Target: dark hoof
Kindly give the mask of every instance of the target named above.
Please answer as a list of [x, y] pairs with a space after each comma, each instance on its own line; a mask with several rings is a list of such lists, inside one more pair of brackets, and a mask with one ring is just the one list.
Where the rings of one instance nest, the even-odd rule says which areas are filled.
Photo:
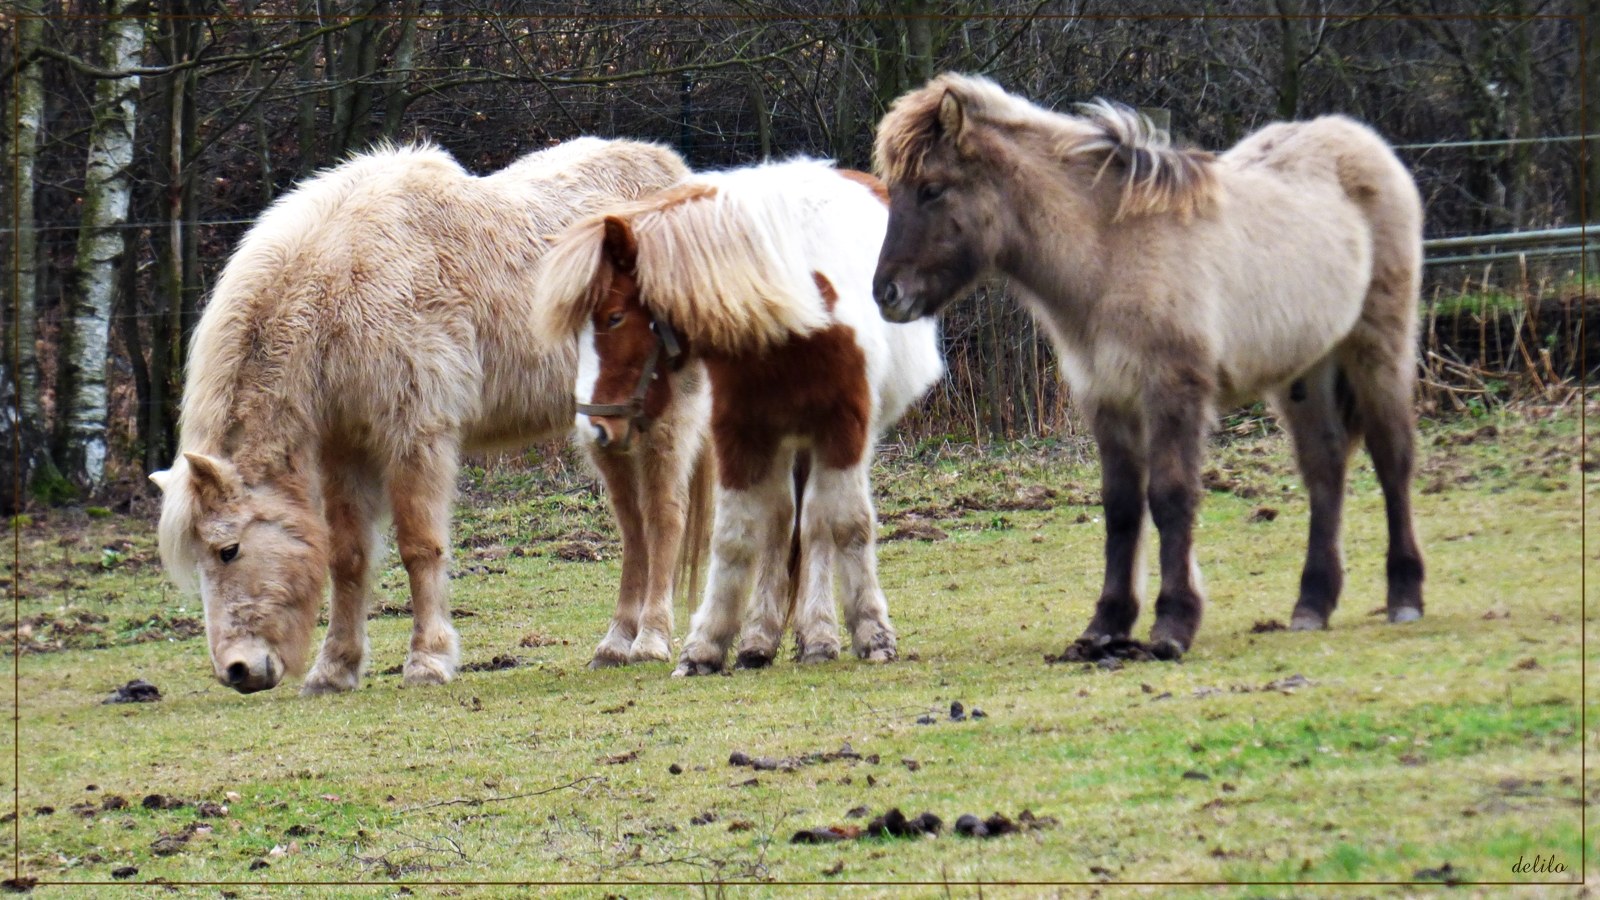
[[1325, 618], [1315, 612], [1296, 612], [1291, 619], [1289, 630], [1294, 631], [1314, 631], [1325, 630], [1328, 626]]
[[1423, 616], [1423, 610], [1408, 606], [1403, 606], [1390, 609], [1388, 613], [1388, 622], [1396, 624], [1400, 624], [1420, 620]]
[[1177, 661], [1185, 654], [1185, 648], [1179, 642], [1173, 639], [1168, 639], [1153, 640], [1149, 646], [1150, 652], [1158, 659], [1164, 661]]
[[721, 672], [723, 665], [719, 662], [698, 662], [685, 659], [681, 661], [672, 673], [672, 677], [690, 677], [715, 675]]
[[749, 650], [738, 652], [735, 669], [762, 669], [770, 666], [774, 658], [773, 654]]
[[1128, 632], [1116, 633], [1102, 632], [1092, 627], [1086, 631], [1073, 643], [1082, 647], [1105, 648], [1115, 643], [1127, 641], [1130, 636]]

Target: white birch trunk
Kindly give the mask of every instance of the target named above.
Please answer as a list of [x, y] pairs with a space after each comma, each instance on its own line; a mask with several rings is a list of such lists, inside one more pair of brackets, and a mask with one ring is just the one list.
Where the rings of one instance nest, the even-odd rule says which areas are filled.
[[[128, 169], [133, 159], [139, 76], [104, 80], [97, 82], [83, 205], [67, 334], [66, 382], [71, 392], [59, 414], [64, 416], [65, 448], [64, 475], [93, 492], [99, 488], [105, 474], [107, 414], [106, 370], [110, 319], [120, 259], [126, 248], [123, 226], [126, 221], [131, 189]], [[140, 17], [123, 15], [137, 0], [113, 0], [101, 42], [101, 65], [109, 70], [125, 70], [138, 66], [144, 49], [144, 22]]]
[[[39, 59], [33, 58], [19, 73], [17, 108], [15, 225], [17, 246], [17, 331], [18, 355], [17, 364], [20, 387], [19, 408], [24, 434], [38, 438], [46, 433], [40, 396], [40, 378], [37, 353], [37, 242], [34, 205], [35, 183], [34, 168], [43, 117], [44, 97]], [[19, 55], [26, 57], [41, 43], [43, 19], [29, 18], [18, 21]], [[37, 15], [40, 0], [24, 0], [19, 9], [23, 15]], [[24, 457], [33, 455], [38, 448], [22, 447]]]

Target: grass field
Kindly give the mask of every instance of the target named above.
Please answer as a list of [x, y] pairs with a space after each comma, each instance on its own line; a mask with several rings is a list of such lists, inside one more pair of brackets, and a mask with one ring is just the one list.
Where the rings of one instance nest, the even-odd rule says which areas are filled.
[[[816, 891], [776, 884], [720, 889], [719, 882], [1076, 881], [1108, 885], [985, 887], [985, 896], [1436, 896], [1430, 887], [1115, 887], [1123, 881], [1541, 881], [1574, 879], [1580, 867], [1580, 453], [1574, 408], [1424, 426], [1417, 515], [1429, 569], [1426, 619], [1393, 627], [1381, 617], [1384, 536], [1381, 500], [1363, 455], [1353, 475], [1346, 523], [1347, 588], [1328, 633], [1271, 631], [1269, 620], [1287, 621], [1297, 585], [1308, 511], [1283, 437], [1244, 421], [1213, 448], [1197, 544], [1210, 601], [1198, 643], [1181, 664], [1131, 662], [1119, 669], [1045, 663], [1083, 629], [1098, 588], [1101, 542], [1096, 468], [1081, 441], [985, 448], [932, 448], [884, 457], [876, 473], [883, 530], [924, 536], [880, 544], [881, 571], [904, 658], [888, 666], [854, 661], [677, 681], [664, 664], [590, 673], [584, 666], [609, 614], [617, 577], [616, 543], [587, 475], [562, 461], [464, 474], [453, 596], [466, 664], [516, 657], [515, 667], [468, 672], [447, 688], [402, 689], [398, 675], [410, 619], [384, 611], [371, 623], [373, 656], [363, 688], [347, 695], [302, 699], [292, 686], [243, 697], [211, 680], [195, 601], [162, 584], [149, 520], [71, 510], [17, 526], [21, 563], [20, 863], [42, 896], [172, 896], [170, 887], [51, 885], [112, 879], [112, 871], [134, 866], [133, 882], [244, 882], [177, 889], [184, 896], [788, 896]], [[945, 820], [938, 838], [861, 838], [817, 846], [789, 843], [801, 828], [860, 825], [892, 808]], [[1017, 815], [1026, 808], [1055, 825], [985, 840], [951, 833], [961, 813]], [[705, 886], [400, 886], [384, 882], [687, 880]], [[1449, 896], [1577, 897], [1576, 887], [1458, 887]], [[833, 889], [854, 896], [978, 896], [975, 886]], [[137, 677], [159, 686], [161, 703], [102, 705], [113, 688]], [[388, 608], [407, 603], [401, 569], [387, 570], [380, 600]], [[372, 882], [379, 886], [263, 888], [253, 882]], [[762, 771], [728, 764], [734, 750], [781, 762]], [[1536, 857], [1561, 864], [1564, 873], [1513, 872]], [[184, 798], [181, 808], [145, 809], [150, 794]], [[987, 716], [951, 721], [952, 700]], [[817, 758], [847, 744], [863, 758]]]

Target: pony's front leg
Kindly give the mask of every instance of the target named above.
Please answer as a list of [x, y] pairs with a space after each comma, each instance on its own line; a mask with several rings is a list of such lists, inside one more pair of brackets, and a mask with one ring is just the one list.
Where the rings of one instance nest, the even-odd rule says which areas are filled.
[[1097, 406], [1090, 415], [1101, 463], [1102, 499], [1106, 533], [1104, 582], [1093, 618], [1079, 640], [1100, 643], [1128, 639], [1139, 612], [1145, 575], [1144, 562], [1146, 495], [1145, 457], [1142, 422], [1136, 414], [1120, 409]]
[[459, 659], [459, 639], [449, 617], [447, 595], [448, 573], [448, 523], [456, 469], [455, 447], [429, 445], [419, 448], [394, 471], [389, 488], [400, 556], [409, 576], [414, 622], [410, 648], [403, 670], [405, 684], [446, 683], [453, 679]]
[[[628, 651], [628, 662], [670, 661], [673, 629], [673, 594], [690, 504], [703, 504], [703, 499], [689, 496], [699, 448], [698, 420], [677, 416], [657, 422], [638, 452], [638, 487], [648, 554], [646, 579], [636, 635]], [[702, 473], [708, 492], [713, 475], [708, 471]], [[701, 517], [705, 514], [704, 506], [696, 506]], [[690, 540], [700, 541], [700, 535], [691, 535]]]
[[[871, 501], [869, 470], [871, 461], [865, 459], [860, 466], [847, 470], [833, 470], [826, 473], [838, 481], [828, 488], [828, 503], [832, 510], [832, 536], [838, 557], [838, 570], [846, 628], [851, 636], [852, 650], [857, 657], [877, 662], [888, 662], [897, 659], [897, 637], [889, 618], [887, 602], [880, 585], [876, 565], [876, 523]], [[812, 501], [821, 501], [824, 495], [820, 492]]]
[[745, 605], [749, 596], [765, 531], [765, 504], [759, 491], [724, 488], [718, 492], [713, 528], [711, 559], [703, 600], [691, 619], [690, 631], [684, 642], [678, 665], [672, 674], [676, 677], [711, 674], [723, 670], [728, 649], [739, 629]]
[[636, 460], [631, 456], [601, 448], [591, 442], [589, 446], [591, 458], [606, 484], [607, 493], [622, 535], [622, 569], [619, 595], [608, 632], [596, 648], [588, 667], [597, 668], [625, 665], [629, 661], [631, 648], [639, 630], [639, 620], [647, 583], [652, 545], [647, 539], [640, 507]]
[[303, 686], [302, 694], [315, 695], [351, 690], [359, 686], [363, 662], [369, 653], [366, 631], [367, 602], [372, 575], [381, 557], [377, 524], [382, 490], [362, 467], [342, 465], [326, 465], [324, 477], [324, 501], [330, 539], [330, 566], [333, 582], [328, 630], [316, 661]]
[[1164, 385], [1147, 397], [1149, 445], [1148, 501], [1151, 518], [1159, 534], [1161, 587], [1155, 605], [1156, 617], [1150, 636], [1151, 650], [1160, 659], [1175, 660], [1190, 648], [1201, 621], [1203, 603], [1199, 572], [1193, 551], [1193, 531], [1201, 490], [1200, 475], [1206, 419], [1207, 397], [1193, 390], [1185, 391], [1174, 385]]

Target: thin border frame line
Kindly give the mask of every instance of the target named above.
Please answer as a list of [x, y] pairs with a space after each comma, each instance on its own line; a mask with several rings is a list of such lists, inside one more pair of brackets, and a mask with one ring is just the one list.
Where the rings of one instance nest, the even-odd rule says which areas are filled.
[[[16, 572], [11, 587], [13, 606], [13, 871], [10, 883], [30, 887], [98, 886], [245, 887], [348, 886], [362, 887], [539, 886], [769, 886], [792, 887], [843, 886], [1131, 886], [1410, 886], [1433, 887], [1488, 886], [1581, 886], [1587, 883], [1587, 629], [1587, 473], [1580, 464], [1580, 616], [1579, 799], [1580, 839], [1577, 881], [1064, 881], [1038, 880], [952, 881], [947, 880], [869, 881], [703, 881], [671, 880], [575, 881], [464, 880], [460, 881], [224, 881], [112, 880], [58, 881], [39, 879], [24, 881], [20, 866], [20, 704], [20, 529], [11, 529]], [[685, 14], [605, 15], [452, 15], [440, 14], [312, 17], [286, 14], [244, 15], [231, 14], [161, 16], [162, 20], [233, 20], [288, 21], [336, 19], [519, 20], [641, 21], [699, 19], [730, 21], [829, 21], [907, 18], [943, 20], [1037, 20], [1142, 21], [1329, 19], [1361, 21], [1432, 20], [1575, 20], [1578, 28], [1579, 115], [1587, 115], [1587, 18], [1577, 14], [1494, 15], [1490, 14], [1395, 14], [1338, 16], [1234, 14], [1072, 15], [1068, 14], [878, 15], [733, 15], [694, 16]], [[1585, 301], [1588, 297], [1587, 244], [1588, 140], [1580, 140], [1579, 217], [1584, 223], [1580, 277]], [[1584, 320], [1579, 322], [1579, 414], [1581, 453], [1587, 455], [1586, 396], [1588, 387]], [[15, 15], [12, 20], [78, 21], [136, 17], [103, 14]], [[14, 432], [14, 482], [20, 499], [21, 426]], [[13, 297], [20, 288], [20, 242], [13, 242]], [[13, 365], [14, 409], [20, 423], [21, 368]], [[20, 100], [21, 54], [14, 56], [13, 101]], [[20, 129], [19, 102], [12, 102], [13, 148]], [[13, 234], [20, 231], [20, 210], [13, 191]], [[13, 152], [13, 185], [20, 181], [20, 155]], [[20, 330], [13, 331], [13, 360], [20, 360]]]

